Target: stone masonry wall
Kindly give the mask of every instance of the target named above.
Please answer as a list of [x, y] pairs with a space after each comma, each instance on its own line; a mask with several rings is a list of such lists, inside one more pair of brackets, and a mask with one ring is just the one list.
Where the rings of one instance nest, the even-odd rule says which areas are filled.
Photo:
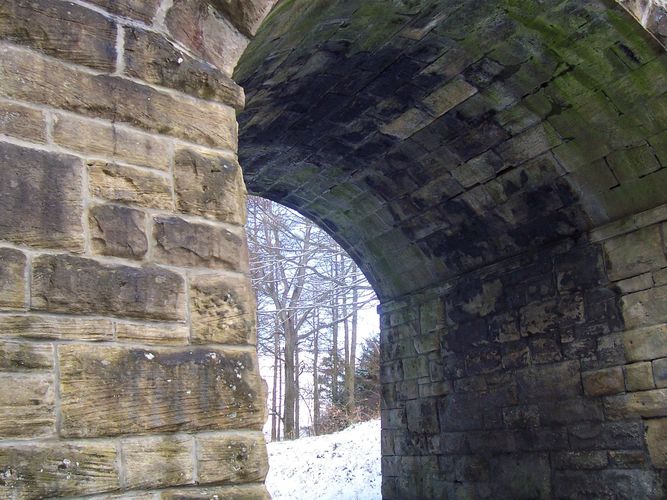
[[248, 262], [244, 231], [245, 188], [236, 158], [237, 130], [235, 112], [244, 105], [243, 91], [230, 78], [231, 70], [269, 3], [138, 0], [111, 1], [3, 0], [0, 4], [0, 499], [99, 496], [106, 498], [268, 498], [263, 482], [268, 466], [261, 428], [265, 420], [264, 389], [258, 370], [255, 347], [255, 305], [247, 276]]
[[631, 498], [656, 499], [665, 497], [667, 478], [667, 270], [666, 248], [667, 206], [663, 206], [595, 230], [583, 241], [566, 241], [536, 254], [522, 256], [465, 276], [435, 291], [382, 305], [383, 408], [382, 412], [383, 498]]

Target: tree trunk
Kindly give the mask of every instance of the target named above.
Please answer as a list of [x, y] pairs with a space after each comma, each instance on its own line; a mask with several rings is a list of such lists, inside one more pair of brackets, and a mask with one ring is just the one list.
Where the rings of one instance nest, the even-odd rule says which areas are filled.
[[319, 312], [317, 312], [316, 327], [314, 334], [313, 349], [313, 366], [312, 364], [313, 372], [313, 432], [315, 436], [319, 435], [320, 406], [319, 393], [318, 368], [319, 344], [319, 335], [320, 323]]
[[295, 364], [296, 336], [291, 323], [288, 318], [284, 323], [285, 329], [285, 386], [283, 411], [284, 437], [289, 440], [294, 439], [297, 435], [295, 431], [295, 416], [296, 402], [298, 395], [296, 390], [295, 369]]
[[278, 380], [280, 369], [280, 347], [279, 332], [276, 328], [274, 335], [274, 356], [273, 379], [272, 397], [271, 416], [271, 441], [276, 441], [278, 438], [277, 430], [278, 424], [277, 401], [277, 389], [279, 384]]
[[[338, 350], [338, 299], [337, 290], [333, 290], [332, 299], [332, 353], [331, 351], [332, 365], [331, 386], [332, 402], [335, 404], [339, 403], [338, 388], [338, 375], [339, 371]], [[338, 276], [338, 262], [336, 257], [333, 264], [333, 273], [335, 280]]]
[[356, 350], [358, 319], [358, 309], [357, 305], [358, 297], [358, 291], [356, 283], [357, 277], [356, 270], [352, 276], [352, 281], [353, 285], [352, 290], [352, 321], [350, 343], [349, 374], [350, 374], [347, 380], [347, 408], [349, 413], [352, 414], [355, 412], [355, 384], [356, 362]]

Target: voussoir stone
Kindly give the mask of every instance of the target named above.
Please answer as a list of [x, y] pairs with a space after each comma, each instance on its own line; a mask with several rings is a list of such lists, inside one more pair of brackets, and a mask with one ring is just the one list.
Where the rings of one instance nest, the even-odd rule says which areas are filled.
[[147, 349], [86, 344], [71, 345], [58, 346], [58, 359], [60, 382], [61, 435], [75, 437], [96, 437], [126, 434], [187, 431], [245, 429], [260, 430], [265, 420], [264, 408], [262, 403], [263, 387], [257, 366], [255, 354], [248, 351], [229, 351], [207, 348], [174, 348], [158, 347]]
[[193, 456], [194, 440], [189, 436], [157, 436], [155, 437], [140, 437], [124, 439], [121, 443], [122, 458], [125, 468], [125, 481], [127, 489], [147, 489], [190, 484], [194, 483], [194, 469]]
[[192, 324], [192, 341], [198, 343], [243, 344], [254, 344], [256, 340], [255, 327], [255, 298], [248, 278], [244, 276], [195, 276], [190, 279], [190, 316]]
[[146, 215], [142, 212], [131, 208], [111, 205], [97, 205], [89, 208], [89, 225], [91, 234], [93, 253], [131, 259], [142, 259], [148, 251], [148, 242], [146, 234]]
[[119, 265], [105, 265], [93, 260], [65, 255], [40, 255], [33, 260], [31, 289], [32, 297], [32, 308], [37, 310], [75, 314], [94, 314], [162, 320], [178, 320], [184, 318], [185, 293], [183, 277], [170, 271], [152, 266], [139, 268]]
[[0, 438], [33, 438], [52, 436], [55, 432], [56, 415], [55, 410], [55, 387], [53, 375], [45, 373], [0, 373]]
[[156, 245], [153, 255], [156, 261], [183, 267], [201, 267], [225, 269], [236, 271], [245, 270], [247, 258], [246, 244], [241, 231], [233, 232], [227, 229], [209, 224], [190, 222], [177, 217], [154, 217], [153, 224], [153, 235]]
[[35, 150], [10, 144], [0, 143], [0, 235], [0, 239], [42, 248], [67, 249], [78, 253], [83, 250], [83, 229], [81, 220], [82, 206], [81, 183], [81, 160], [72, 156]]
[[259, 432], [253, 435], [228, 433], [218, 435], [210, 434], [197, 436], [197, 461], [198, 479], [200, 484], [223, 483], [239, 483], [260, 482], [265, 479], [269, 467], [265, 441], [263, 435]]
[[21, 309], [26, 306], [25, 299], [25, 271], [27, 260], [26, 256], [20, 251], [8, 248], [0, 248], [0, 308], [5, 309]]

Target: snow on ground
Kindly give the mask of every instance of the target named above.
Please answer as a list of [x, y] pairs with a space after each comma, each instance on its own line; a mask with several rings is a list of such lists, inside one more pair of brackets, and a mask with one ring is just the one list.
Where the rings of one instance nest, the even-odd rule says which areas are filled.
[[270, 469], [266, 482], [269, 491], [274, 499], [305, 500], [372, 500], [381, 499], [380, 436], [380, 420], [373, 420], [352, 426], [338, 433], [283, 442], [268, 443]]

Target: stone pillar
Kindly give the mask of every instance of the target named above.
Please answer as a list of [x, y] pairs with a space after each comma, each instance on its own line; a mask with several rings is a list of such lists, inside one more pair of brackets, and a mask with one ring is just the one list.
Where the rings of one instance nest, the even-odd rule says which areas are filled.
[[257, 20], [226, 1], [222, 12], [207, 3], [140, 0], [71, 2], [47, 0], [6, 0], [0, 3], [0, 497], [13, 499], [116, 494], [130, 498], [268, 498], [263, 482], [268, 466], [262, 428], [265, 418], [265, 390], [258, 370], [255, 343], [255, 305], [247, 274], [248, 260], [244, 231], [245, 189], [238, 161], [236, 111], [244, 105], [243, 91], [229, 77], [250, 31], [244, 23]]
[[466, 275], [429, 292], [381, 305], [383, 389], [382, 412], [383, 498], [664, 498], [667, 467], [667, 270], [664, 240], [666, 205], [592, 231], [584, 241], [565, 241], [546, 249], [509, 260]]

